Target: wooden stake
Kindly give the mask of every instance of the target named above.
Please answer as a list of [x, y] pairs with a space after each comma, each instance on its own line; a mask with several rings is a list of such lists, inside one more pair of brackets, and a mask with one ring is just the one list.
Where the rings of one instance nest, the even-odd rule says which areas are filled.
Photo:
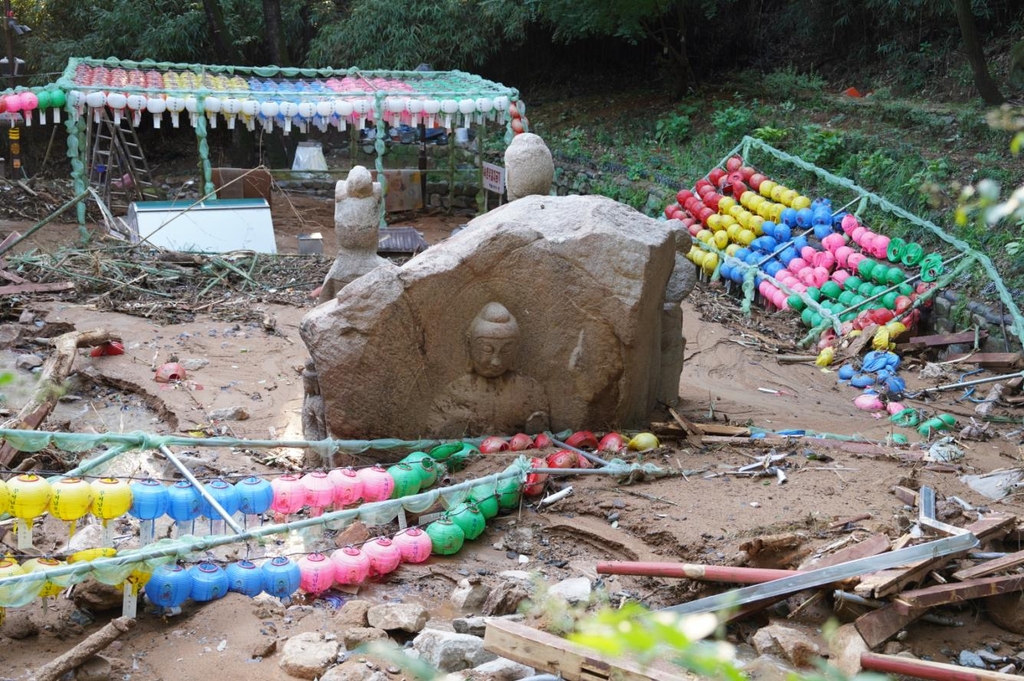
[[66, 673], [76, 668], [100, 651], [129, 631], [137, 624], [135, 619], [121, 617], [114, 620], [64, 654], [41, 667], [31, 677], [37, 681], [57, 681]]

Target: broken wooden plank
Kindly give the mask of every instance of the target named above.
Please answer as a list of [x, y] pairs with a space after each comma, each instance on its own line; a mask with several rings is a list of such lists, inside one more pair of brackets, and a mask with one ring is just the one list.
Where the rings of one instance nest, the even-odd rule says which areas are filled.
[[845, 547], [833, 553], [811, 562], [800, 569], [818, 569], [880, 554], [890, 550], [892, 544], [888, 536], [882, 533], [873, 535], [867, 539], [854, 545]]
[[888, 604], [861, 616], [854, 621], [854, 625], [858, 632], [870, 648], [875, 648], [884, 643], [927, 612], [929, 608], [918, 608], [902, 614], [896, 611], [892, 604]]
[[950, 334], [939, 334], [911, 337], [908, 342], [910, 344], [918, 344], [928, 347], [938, 347], [959, 344], [969, 343], [973, 345], [976, 339], [979, 340], [987, 338], [988, 334], [987, 330], [981, 329], [976, 336], [974, 331], [969, 331]]
[[[15, 284], [20, 284], [28, 282], [26, 279], [8, 271], [5, 269], [0, 269], [0, 277]], [[0, 263], [0, 268], [3, 268], [3, 263]]]
[[1024, 590], [1024, 573], [1013, 575], [982, 578], [947, 584], [942, 584], [900, 593], [893, 602], [895, 609], [903, 615], [915, 608], [928, 608], [951, 603], [957, 603], [984, 597]]
[[694, 678], [681, 669], [672, 667], [661, 659], [645, 666], [627, 657], [606, 655], [548, 633], [512, 621], [492, 619], [487, 621], [483, 648], [504, 658], [516, 661], [542, 671], [558, 675], [567, 681], [596, 681], [614, 678], [623, 681], [681, 681]]
[[918, 499], [918, 493], [911, 489], [899, 485], [892, 487], [892, 490], [897, 499], [906, 505], [913, 507], [917, 505]]
[[26, 293], [57, 292], [72, 289], [76, 285], [72, 282], [37, 283], [29, 282], [30, 283], [14, 284], [0, 287], [0, 295], [12, 295]]
[[971, 364], [976, 364], [983, 368], [1002, 369], [1012, 370], [1024, 367], [1024, 355], [1019, 352], [1013, 353], [976, 353], [972, 354], [964, 353], [949, 356], [946, 361], [952, 362], [957, 361], [965, 361]]
[[678, 425], [679, 424], [687, 433], [687, 441], [692, 445], [698, 447], [702, 445], [702, 432], [695, 424], [684, 417], [673, 408], [669, 406], [668, 411]]
[[695, 426], [701, 431], [703, 435], [712, 436], [724, 436], [728, 437], [747, 436], [751, 434], [749, 427], [734, 426], [710, 423], [699, 423]]

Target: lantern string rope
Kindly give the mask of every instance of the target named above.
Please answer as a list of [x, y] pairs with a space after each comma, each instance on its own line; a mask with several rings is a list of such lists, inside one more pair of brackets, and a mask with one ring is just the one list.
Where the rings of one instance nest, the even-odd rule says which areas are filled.
[[[849, 179], [837, 176], [799, 157], [782, 151], [758, 139], [745, 136], [740, 144], [743, 158], [747, 159], [752, 149], [765, 153], [779, 160], [796, 166], [835, 186], [842, 187], [861, 196], [862, 200], [858, 213], [869, 203], [927, 230], [940, 239], [954, 247], [959, 252], [969, 254], [968, 263], [974, 260], [980, 263], [997, 290], [1000, 299], [1014, 320], [1008, 328], [1017, 336], [1018, 341], [1024, 346], [1024, 317], [991, 260], [987, 255], [974, 249], [964, 241], [950, 234], [929, 220], [923, 219], [878, 195], [861, 187]], [[962, 272], [963, 264], [958, 269]]]

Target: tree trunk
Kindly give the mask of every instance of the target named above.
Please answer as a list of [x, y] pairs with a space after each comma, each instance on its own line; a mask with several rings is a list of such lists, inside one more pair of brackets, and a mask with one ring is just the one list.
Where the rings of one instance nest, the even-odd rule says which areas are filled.
[[984, 102], [991, 105], [998, 105], [1006, 102], [990, 74], [979, 38], [971, 5], [971, 0], [953, 0], [954, 8], [962, 35], [965, 51], [972, 69], [974, 81], [980, 95]]
[[279, 66], [291, 66], [284, 35], [280, 0], [262, 0], [264, 23], [271, 62]]
[[678, 52], [674, 55], [677, 69], [676, 79], [677, 97], [682, 98], [697, 88], [697, 81], [688, 57], [686, 34], [686, 25], [684, 13], [683, 2], [677, 2], [676, 9], [679, 37]]
[[240, 64], [242, 60], [234, 49], [224, 16], [223, 10], [218, 0], [203, 0], [203, 5], [209, 28], [210, 33], [214, 48], [222, 64]]

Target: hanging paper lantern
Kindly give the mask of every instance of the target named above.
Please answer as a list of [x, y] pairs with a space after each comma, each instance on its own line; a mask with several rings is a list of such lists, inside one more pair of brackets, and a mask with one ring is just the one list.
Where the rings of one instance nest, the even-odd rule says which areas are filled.
[[7, 513], [9, 508], [9, 494], [6, 483], [0, 478], [0, 515]]
[[126, 102], [127, 107], [132, 113], [132, 120], [133, 126], [138, 127], [141, 123], [141, 119], [142, 111], [146, 110], [148, 104], [146, 97], [136, 94], [132, 94], [127, 97]]
[[189, 114], [190, 123], [194, 128], [197, 124], [198, 112], [198, 100], [194, 95], [190, 95], [184, 98], [184, 108]]
[[310, 506], [310, 517], [316, 517], [322, 515], [323, 509], [333, 504], [335, 491], [334, 486], [327, 473], [320, 471], [314, 471], [302, 476], [301, 481], [306, 491], [305, 505]]
[[482, 534], [486, 526], [486, 522], [485, 518], [476, 505], [471, 502], [463, 502], [448, 511], [448, 517], [458, 526], [462, 529], [466, 540], [474, 540]]
[[407, 463], [398, 463], [388, 468], [387, 472], [392, 478], [394, 482], [393, 488], [390, 498], [400, 498], [406, 496], [417, 494], [419, 492], [421, 484], [421, 475]]
[[442, 110], [442, 105], [440, 101], [435, 99], [425, 99], [423, 102], [423, 111], [425, 115], [424, 124], [429, 128], [439, 127], [438, 126], [437, 114]]
[[167, 513], [170, 505], [170, 499], [168, 490], [162, 483], [150, 478], [131, 483], [132, 503], [128, 513], [139, 520], [153, 520]]
[[443, 127], [451, 132], [453, 128], [452, 123], [452, 119], [453, 115], [459, 112], [459, 102], [452, 99], [446, 99], [441, 101], [441, 111], [445, 114]]
[[80, 478], [64, 478], [51, 485], [51, 496], [49, 504], [49, 510], [51, 515], [60, 520], [71, 522], [79, 519], [88, 513], [92, 501], [93, 491], [91, 485]]
[[362, 550], [369, 557], [370, 565], [370, 576], [375, 577], [382, 576], [395, 570], [402, 561], [401, 548], [389, 539], [385, 537], [379, 537], [364, 544]]
[[227, 128], [232, 131], [234, 128], [236, 116], [242, 112], [242, 101], [235, 98], [228, 98], [222, 101], [222, 110], [227, 120]]
[[300, 582], [300, 588], [309, 594], [319, 594], [331, 588], [335, 581], [335, 564], [323, 554], [315, 553], [303, 557], [298, 561], [298, 565], [301, 577]]
[[260, 104], [260, 115], [262, 118], [265, 131], [270, 132], [273, 126], [273, 120], [277, 117], [280, 112], [280, 105], [274, 101], [265, 101]]
[[341, 469], [333, 469], [327, 474], [334, 488], [334, 508], [339, 509], [357, 503], [362, 497], [362, 480], [354, 469], [350, 467]]
[[[0, 578], [25, 574], [25, 570], [13, 558], [5, 557], [0, 557]], [[0, 585], [0, 603], [7, 602], [13, 599], [16, 591], [21, 586], [13, 584], [11, 585]]]
[[271, 508], [276, 514], [287, 515], [298, 512], [304, 506], [307, 492], [305, 487], [297, 476], [288, 474], [278, 477], [271, 483], [274, 495]]
[[131, 486], [124, 479], [110, 478], [103, 478], [92, 482], [93, 500], [91, 513], [105, 522], [121, 516], [128, 512], [132, 504]]
[[192, 588], [192, 575], [179, 565], [161, 565], [156, 568], [144, 588], [144, 592], [148, 599], [156, 606], [163, 609], [171, 609], [180, 607], [185, 600], [189, 598]]
[[396, 126], [400, 124], [402, 114], [406, 111], [408, 104], [408, 98], [402, 97], [388, 97], [385, 101], [385, 107], [387, 111], [390, 125]]
[[496, 488], [493, 484], [482, 484], [471, 489], [467, 500], [476, 505], [486, 520], [489, 520], [498, 515], [500, 509], [498, 501], [498, 496]]
[[61, 121], [60, 110], [64, 108], [68, 100], [63, 91], [59, 89], [50, 92], [50, 101], [49, 105], [52, 109], [53, 121], [55, 123], [60, 123]]
[[32, 113], [38, 106], [38, 96], [34, 93], [30, 91], [23, 91], [18, 96], [20, 99], [21, 108], [24, 113], [24, 116], [27, 126], [32, 126]]
[[500, 481], [497, 487], [499, 508], [506, 511], [514, 510], [519, 504], [522, 486], [519, 480], [515, 478], [508, 478]]
[[33, 474], [24, 474], [7, 481], [7, 490], [9, 494], [9, 511], [14, 517], [24, 520], [30, 520], [42, 514], [47, 508], [51, 495], [51, 487], [47, 481]]
[[321, 100], [316, 103], [315, 110], [316, 115], [326, 119], [334, 115], [334, 107], [332, 101], [328, 100]]
[[432, 550], [432, 542], [430, 536], [418, 527], [411, 527], [397, 533], [392, 541], [399, 547], [403, 561], [409, 563], [422, 563], [428, 559]]
[[279, 108], [279, 112], [284, 120], [283, 131], [286, 135], [290, 133], [292, 120], [298, 113], [298, 104], [290, 101], [285, 101], [280, 103]]
[[424, 101], [416, 98], [408, 98], [406, 101], [406, 109], [411, 117], [411, 125], [414, 127], [418, 126], [420, 122], [420, 115], [424, 109]]
[[432, 542], [432, 552], [439, 555], [451, 555], [457, 552], [462, 548], [465, 538], [463, 530], [450, 519], [445, 517], [429, 524], [426, 531]]
[[269, 481], [253, 476], [249, 476], [237, 482], [235, 486], [238, 493], [239, 503], [239, 511], [247, 515], [260, 515], [268, 511], [271, 507], [274, 494], [273, 487]]
[[370, 557], [365, 552], [354, 546], [348, 546], [337, 550], [331, 554], [331, 561], [335, 567], [334, 579], [338, 585], [358, 585], [365, 581], [370, 571]]
[[338, 128], [342, 131], [346, 130], [348, 121], [354, 112], [354, 107], [352, 103], [346, 100], [338, 99], [333, 100], [333, 110], [338, 119]]
[[225, 571], [216, 564], [205, 562], [193, 566], [188, 569], [191, 579], [190, 597], [197, 602], [205, 602], [214, 600], [224, 597], [229, 589], [229, 579]]
[[240, 593], [253, 598], [262, 591], [262, 572], [255, 564], [247, 560], [241, 560], [229, 565], [225, 570], [228, 582], [228, 590]]
[[167, 102], [163, 96], [152, 96], [147, 101], [147, 109], [150, 113], [152, 117], [152, 121], [154, 129], [159, 129], [161, 125], [163, 114], [167, 109]]
[[367, 99], [357, 99], [352, 102], [353, 109], [356, 117], [357, 128], [361, 130], [366, 126], [366, 119], [372, 112], [372, 102]]
[[316, 105], [308, 101], [304, 101], [300, 103], [299, 102], [297, 114], [299, 117], [308, 121], [312, 119], [318, 113]]
[[203, 99], [203, 107], [210, 125], [211, 129], [216, 129], [218, 116], [222, 109], [222, 101], [220, 98], [213, 96], [209, 96]]
[[248, 130], [253, 130], [255, 125], [255, 119], [260, 109], [260, 105], [258, 101], [251, 99], [247, 99], [241, 101], [241, 114]]
[[168, 489], [168, 498], [169, 504], [167, 514], [178, 523], [194, 520], [201, 515], [202, 505], [201, 497], [196, 489], [190, 482], [182, 480], [177, 482]]
[[6, 106], [6, 111], [13, 113], [19, 112], [21, 109], [21, 98], [19, 94], [11, 94], [3, 97], [3, 100]]
[[185, 99], [173, 96], [168, 96], [165, 100], [167, 110], [170, 114], [172, 122], [172, 127], [177, 128], [179, 127], [180, 113], [185, 110]]
[[389, 498], [394, 489], [395, 481], [387, 472], [383, 467], [378, 464], [368, 468], [364, 468], [359, 471], [359, 476], [362, 481], [363, 489], [362, 494], [364, 501], [369, 502], [383, 501]]
[[[37, 558], [25, 561], [21, 566], [25, 573], [42, 572], [46, 572], [66, 565], [65, 561], [60, 561], [48, 558]], [[39, 594], [40, 598], [49, 598], [60, 594], [69, 584], [71, 578], [70, 574], [57, 577], [47, 578]]]
[[[235, 514], [239, 509], [240, 499], [236, 487], [222, 479], [215, 479], [203, 486], [209, 495], [214, 498], [227, 513], [229, 517]], [[201, 503], [201, 515], [212, 520], [222, 520], [221, 516], [204, 497]]]
[[503, 123], [507, 116], [509, 108], [510, 102], [507, 96], [502, 95], [494, 98], [493, 103], [493, 107], [497, 114], [497, 120]]
[[402, 459], [401, 463], [405, 463], [411, 466], [420, 478], [420, 490], [428, 488], [436, 482], [438, 475], [438, 466], [430, 456], [425, 452], [413, 452]]
[[477, 113], [476, 120], [478, 124], [482, 124], [484, 120], [492, 118], [494, 105], [492, 99], [487, 97], [480, 97], [475, 100], [475, 109]]
[[127, 98], [125, 94], [116, 92], [107, 93], [106, 102], [107, 106], [113, 111], [113, 121], [115, 125], [120, 125], [121, 118], [127, 103]]
[[262, 579], [262, 589], [270, 595], [279, 598], [287, 604], [291, 596], [299, 589], [301, 580], [301, 572], [299, 566], [285, 557], [276, 557], [263, 563], [261, 567]]
[[466, 98], [459, 101], [458, 105], [459, 107], [459, 111], [463, 117], [463, 123], [462, 127], [468, 128], [472, 120], [472, 116], [476, 111], [476, 102], [472, 99]]

